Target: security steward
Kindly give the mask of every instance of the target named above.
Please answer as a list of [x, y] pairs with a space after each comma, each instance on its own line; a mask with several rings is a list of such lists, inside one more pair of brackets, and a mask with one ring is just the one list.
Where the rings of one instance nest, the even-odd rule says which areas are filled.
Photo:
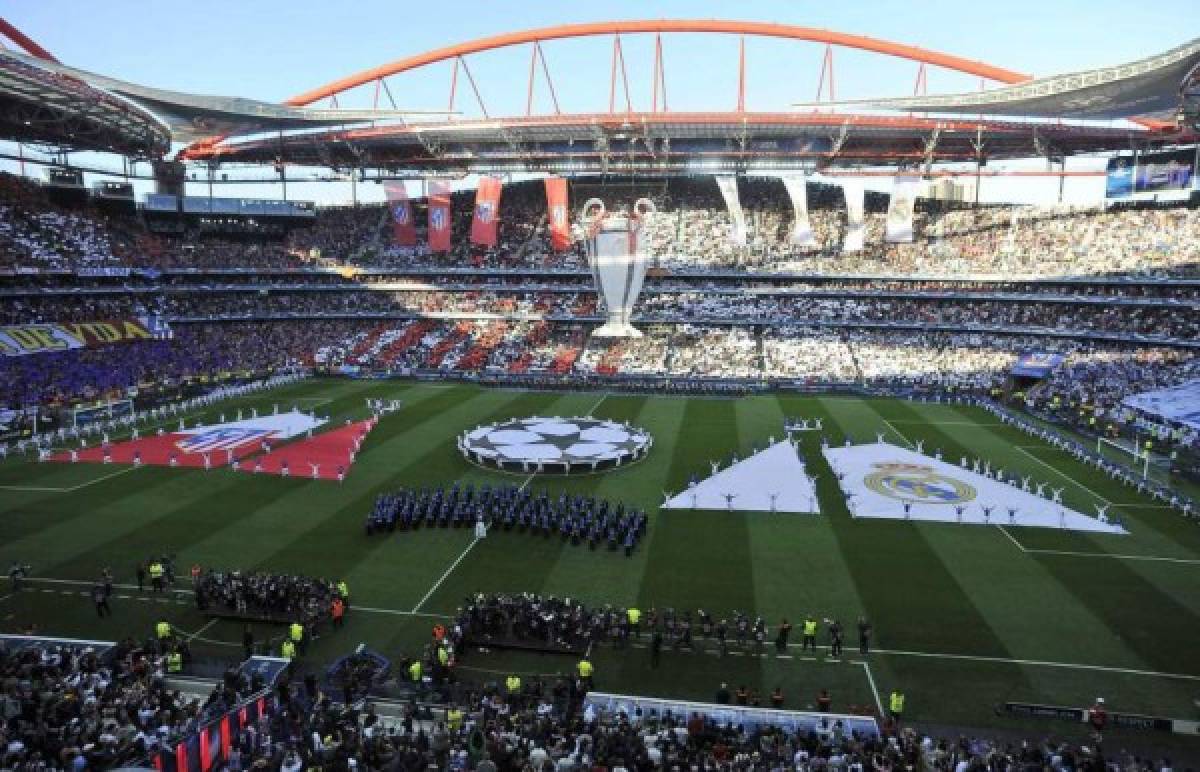
[[148, 573], [151, 580], [151, 584], [153, 592], [160, 592], [164, 590], [163, 580], [165, 572], [164, 566], [160, 560], [154, 559], [150, 564], [148, 568]]
[[172, 637], [172, 627], [170, 623], [164, 620], [157, 622], [155, 628], [156, 636], [159, 642], [163, 643]]
[[816, 653], [817, 649], [816, 638], [818, 626], [816, 620], [809, 616], [804, 621], [802, 631], [802, 652], [808, 652], [810, 645], [813, 653]]
[[299, 622], [294, 622], [289, 626], [288, 637], [291, 643], [293, 643], [297, 650], [303, 653], [305, 645], [304, 625]]
[[183, 657], [181, 652], [177, 649], [173, 649], [167, 656], [167, 672], [176, 674], [182, 672], [183, 666]]
[[627, 610], [627, 619], [630, 633], [632, 637], [636, 638], [640, 637], [640, 627], [641, 611], [635, 607], [632, 607]]
[[281, 657], [287, 660], [291, 661], [295, 659], [297, 653], [295, 644], [289, 639], [285, 639], [281, 645]]
[[892, 691], [889, 698], [889, 713], [893, 721], [898, 724], [901, 720], [904, 711], [905, 701], [905, 696], [903, 692], [897, 688]]
[[586, 657], [579, 661], [577, 665], [577, 674], [585, 691], [590, 691], [593, 687], [593, 682], [594, 666]]
[[506, 693], [510, 704], [515, 708], [518, 707], [518, 703], [521, 699], [522, 687], [522, 679], [517, 674], [511, 674], [506, 677], [505, 682]]

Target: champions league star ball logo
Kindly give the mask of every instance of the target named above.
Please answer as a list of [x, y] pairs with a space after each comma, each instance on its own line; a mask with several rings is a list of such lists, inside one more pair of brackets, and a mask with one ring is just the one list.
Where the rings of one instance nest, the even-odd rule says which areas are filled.
[[967, 483], [936, 473], [930, 465], [895, 463], [874, 463], [874, 467], [878, 470], [867, 475], [862, 482], [868, 489], [885, 496], [905, 501], [934, 504], [956, 504], [969, 502], [976, 498], [976, 490]]
[[393, 215], [395, 222], [401, 225], [407, 225], [409, 222], [409, 207], [405, 204], [399, 204], [393, 207]]
[[491, 222], [494, 216], [494, 205], [490, 202], [480, 202], [476, 207], [476, 218], [481, 222], [486, 224]]

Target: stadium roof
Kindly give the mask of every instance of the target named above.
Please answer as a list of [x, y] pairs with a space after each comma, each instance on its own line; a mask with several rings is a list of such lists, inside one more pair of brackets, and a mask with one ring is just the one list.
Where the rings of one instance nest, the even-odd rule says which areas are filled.
[[159, 158], [170, 149], [170, 132], [167, 126], [146, 110], [127, 100], [98, 89], [79, 79], [47, 69], [44, 61], [3, 50], [0, 54], [0, 135], [28, 142], [45, 142], [77, 148], [113, 152], [132, 157]]
[[216, 135], [240, 135], [278, 131], [322, 128], [404, 117], [405, 112], [385, 110], [325, 109], [297, 107], [238, 97], [193, 94], [143, 86], [14, 52], [2, 52], [5, 57], [15, 59], [52, 73], [87, 83], [96, 89], [116, 94], [139, 104], [156, 115], [170, 130], [171, 139], [176, 142], [191, 142]]
[[1174, 119], [1180, 107], [1182, 84], [1200, 63], [1200, 37], [1160, 54], [1132, 62], [1090, 70], [1040, 78], [987, 91], [890, 99], [855, 100], [838, 103], [842, 108], [863, 107], [901, 111], [979, 114], [997, 116], [1037, 116], [1075, 120], [1106, 120], [1130, 118]]
[[1134, 129], [993, 121], [963, 121], [826, 113], [659, 113], [575, 114], [366, 127], [247, 141], [232, 141], [192, 149], [192, 157], [223, 161], [265, 163], [281, 157], [289, 163], [425, 171], [464, 172], [537, 170], [573, 172], [646, 171], [678, 172], [749, 168], [755, 163], [806, 166], [889, 164], [915, 167], [933, 162], [1063, 155], [1129, 146]]

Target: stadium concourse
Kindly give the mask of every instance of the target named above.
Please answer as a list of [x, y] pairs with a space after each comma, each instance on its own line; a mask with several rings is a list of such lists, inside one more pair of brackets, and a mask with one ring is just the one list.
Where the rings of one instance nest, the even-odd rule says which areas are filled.
[[[793, 247], [787, 191], [775, 177], [740, 180], [750, 238], [744, 247], [729, 244], [730, 217], [711, 178], [572, 180], [610, 200], [654, 199], [646, 240], [654, 262], [632, 320], [645, 336], [604, 342], [589, 336], [603, 314], [582, 249], [553, 250], [541, 181], [506, 186], [496, 247], [469, 246], [470, 205], [455, 194], [451, 252], [393, 246], [387, 208], [322, 209], [307, 228], [156, 220], [59, 200], [30, 179], [0, 176], [0, 260], [5, 268], [0, 392], [7, 408], [0, 475], [1, 557], [14, 583], [0, 595], [4, 632], [116, 644], [102, 667], [50, 640], [0, 652], [8, 705], [30, 706], [22, 674], [49, 692], [113, 706], [113, 727], [62, 728], [63, 743], [37, 737], [38, 723], [17, 716], [3, 727], [9, 760], [78, 754], [95, 767], [149, 759], [190, 769], [218, 756], [291, 768], [319, 764], [462, 764], [518, 769], [535, 760], [632, 768], [753, 758], [797, 766], [1097, 765], [1099, 755], [1139, 769], [1196, 757], [1192, 739], [1130, 727], [1149, 716], [1172, 728], [1189, 726], [1200, 681], [1192, 651], [1199, 632], [1198, 429], [1186, 415], [1186, 387], [1200, 378], [1200, 217], [1185, 205], [1097, 209], [961, 208], [918, 200], [912, 244], [883, 243], [885, 198], [868, 196], [865, 249], [840, 254], [846, 227], [840, 190], [811, 181], [806, 192], [816, 249]], [[458, 444], [473, 429], [535, 416], [584, 416], [646, 430], [654, 446], [630, 467], [569, 478], [495, 472], [464, 460]], [[224, 672], [250, 655], [283, 655], [294, 622], [303, 628], [290, 688], [246, 704], [262, 685]], [[222, 750], [223, 710], [243, 703], [263, 712], [262, 725]], [[589, 690], [666, 699], [623, 717]], [[1113, 716], [1101, 745], [1087, 723], [1100, 695]], [[165, 558], [174, 580], [155, 593], [152, 566]], [[180, 674], [212, 682], [177, 694]], [[617, 513], [645, 512], [646, 523], [630, 529]], [[264, 737], [296, 736], [295, 750]], [[345, 582], [344, 617], [332, 618]]]

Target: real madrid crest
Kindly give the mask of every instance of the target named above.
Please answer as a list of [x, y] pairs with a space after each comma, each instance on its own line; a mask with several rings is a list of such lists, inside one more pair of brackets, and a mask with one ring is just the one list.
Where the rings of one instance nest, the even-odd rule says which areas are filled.
[[933, 467], [927, 465], [892, 462], [872, 464], [878, 470], [865, 476], [863, 482], [868, 489], [888, 497], [911, 502], [937, 504], [958, 504], [974, 500], [977, 494], [974, 487], [964, 482], [935, 472]]

